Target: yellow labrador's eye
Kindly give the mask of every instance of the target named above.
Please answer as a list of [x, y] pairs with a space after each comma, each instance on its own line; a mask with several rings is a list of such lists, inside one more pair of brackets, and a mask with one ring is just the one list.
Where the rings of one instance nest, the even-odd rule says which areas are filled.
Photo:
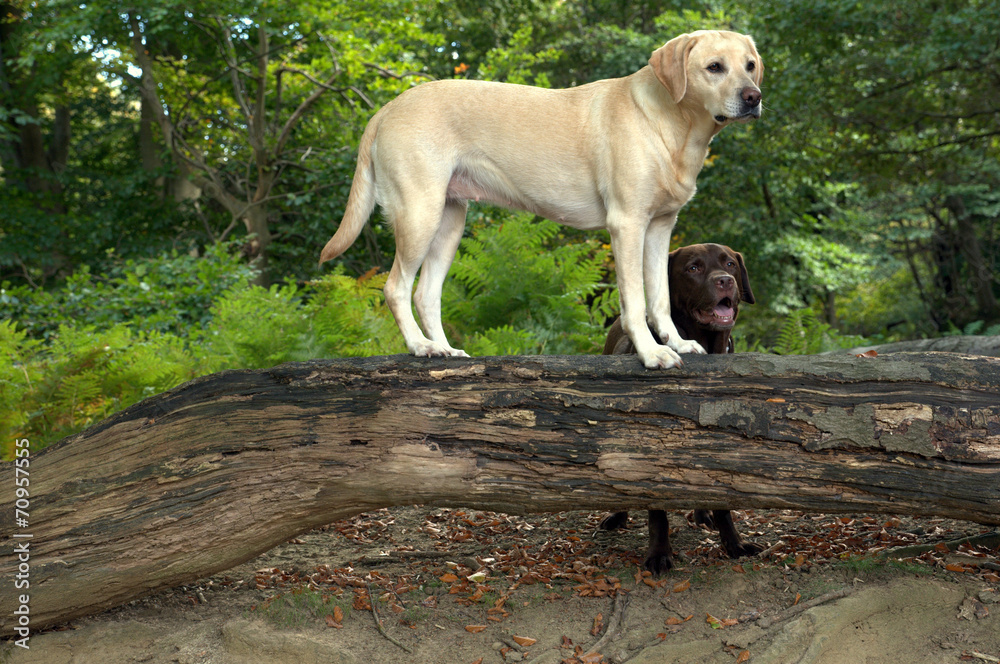
[[712, 62], [707, 68], [708, 71], [715, 73], [719, 73], [723, 71], [723, 68], [721, 64], [717, 62]]
[[748, 72], [752, 72], [756, 69], [756, 65], [754, 61], [749, 61], [747, 65], [747, 70]]

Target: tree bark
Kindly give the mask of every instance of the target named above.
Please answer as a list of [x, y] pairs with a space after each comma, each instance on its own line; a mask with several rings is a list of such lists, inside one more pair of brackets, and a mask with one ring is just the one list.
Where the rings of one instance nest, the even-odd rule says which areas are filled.
[[[528, 357], [429, 359], [401, 356], [285, 364], [268, 370], [225, 372], [201, 378], [135, 405], [30, 457], [30, 523], [16, 524], [12, 492], [5, 488], [0, 523], [4, 540], [30, 544], [30, 589], [0, 594], [0, 633], [12, 634], [19, 593], [29, 594], [32, 630], [100, 610], [163, 588], [188, 582], [237, 565], [309, 529], [373, 509], [398, 505], [460, 506], [517, 513], [583, 509], [666, 508], [787, 508], [827, 512], [876, 512], [942, 516], [1000, 525], [1000, 360], [943, 354], [899, 354], [868, 359], [849, 356], [788, 357], [741, 354], [686, 357], [680, 370], [646, 371], [633, 356]], [[0, 487], [15, 487], [15, 464], [0, 466]], [[1, 577], [13, 579], [20, 563], [9, 555], [0, 562]]]
[[840, 354], [845, 353], [856, 354], [874, 350], [879, 354], [906, 352], [944, 352], [995, 357], [1000, 357], [1000, 335], [954, 335], [943, 337], [896, 342], [878, 345], [857, 347], [846, 351], [830, 351], [824, 354]]

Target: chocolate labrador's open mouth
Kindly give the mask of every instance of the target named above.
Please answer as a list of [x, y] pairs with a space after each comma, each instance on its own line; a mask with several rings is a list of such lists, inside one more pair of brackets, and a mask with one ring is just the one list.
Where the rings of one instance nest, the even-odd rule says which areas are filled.
[[692, 312], [700, 324], [721, 327], [732, 327], [735, 322], [735, 310], [731, 298], [725, 297], [719, 301], [713, 309], [704, 311], [696, 311]]

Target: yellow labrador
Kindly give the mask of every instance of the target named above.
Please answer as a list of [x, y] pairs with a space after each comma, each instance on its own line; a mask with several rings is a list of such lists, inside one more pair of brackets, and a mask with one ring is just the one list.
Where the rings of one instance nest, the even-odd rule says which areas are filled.
[[[751, 37], [726, 31], [700, 31], [678, 36], [653, 52], [648, 66], [631, 75], [561, 90], [470, 80], [446, 80], [424, 83], [407, 91], [381, 109], [369, 122], [360, 144], [357, 166], [343, 221], [321, 253], [321, 263], [336, 257], [354, 242], [378, 202], [394, 227], [397, 253], [383, 292], [410, 352], [419, 356], [467, 356], [447, 342], [441, 323], [440, 304], [442, 286], [462, 236], [469, 200], [481, 200], [528, 211], [580, 229], [608, 228], [616, 265], [623, 326], [646, 368], [679, 366], [681, 352], [705, 352], [698, 343], [681, 339], [671, 319], [667, 264], [670, 240], [678, 211], [692, 196], [711, 140], [726, 124], [760, 117], [763, 64]], [[414, 300], [426, 337], [411, 310], [411, 295], [418, 268], [421, 273]], [[647, 319], [666, 345], [657, 344], [647, 325]]]

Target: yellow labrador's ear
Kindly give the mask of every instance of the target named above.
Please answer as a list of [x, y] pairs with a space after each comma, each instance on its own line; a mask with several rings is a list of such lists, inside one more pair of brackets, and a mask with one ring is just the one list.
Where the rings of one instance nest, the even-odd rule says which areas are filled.
[[654, 51], [650, 59], [649, 63], [658, 79], [668, 91], [675, 102], [679, 103], [685, 95], [687, 84], [687, 63], [689, 54], [698, 39], [688, 34], [681, 34]]
[[748, 40], [752, 50], [755, 61], [755, 66], [752, 77], [754, 84], [759, 88], [762, 82], [764, 67], [763, 61], [756, 48], [755, 43], [752, 37], [748, 35], [745, 35], [746, 39]]

